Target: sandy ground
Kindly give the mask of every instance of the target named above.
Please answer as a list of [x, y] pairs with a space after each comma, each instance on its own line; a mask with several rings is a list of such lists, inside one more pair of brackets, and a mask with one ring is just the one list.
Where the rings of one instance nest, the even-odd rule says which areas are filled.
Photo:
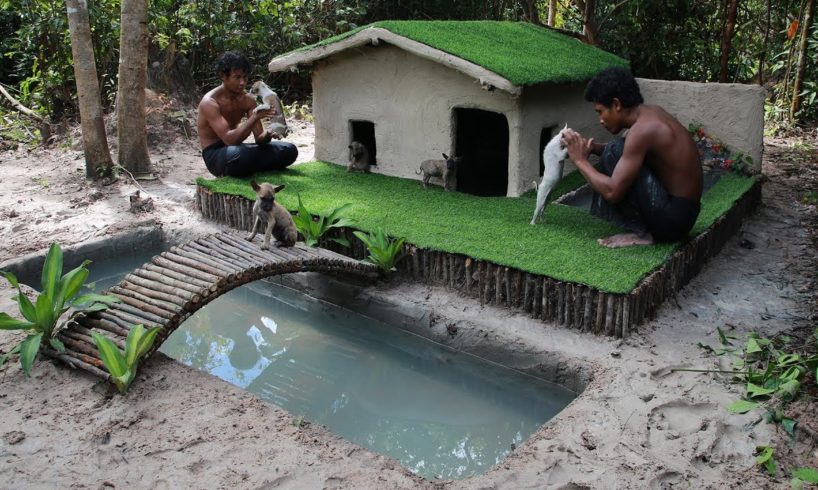
[[[16, 361], [0, 372], [0, 488], [12, 488], [545, 488], [741, 488], [788, 487], [789, 476], [767, 477], [754, 463], [755, 446], [774, 444], [777, 456], [792, 464], [818, 466], [814, 440], [801, 436], [793, 443], [774, 425], [753, 423], [758, 415], [730, 415], [723, 407], [739, 397], [739, 389], [713, 374], [671, 372], [672, 367], [717, 367], [716, 360], [696, 344], [718, 345], [716, 326], [740, 337], [753, 330], [765, 335], [814, 325], [815, 250], [810, 234], [817, 210], [796, 200], [804, 188], [804, 168], [815, 175], [816, 167], [774, 158], [790, 144], [782, 140], [768, 142], [763, 206], [715, 259], [650, 321], [625, 341], [576, 333], [487, 306], [444, 289], [394, 282], [355, 293], [394, 299], [425, 313], [419, 327], [428, 337], [529, 372], [570, 381], [569, 369], [593, 378], [582, 395], [487, 474], [461, 481], [429, 482], [413, 475], [391, 459], [371, 453], [309, 423], [298, 425], [288, 413], [222, 381], [157, 354], [146, 363], [126, 396], [113, 395], [90, 376], [41, 359], [27, 380]], [[54, 239], [67, 246], [141, 226], [160, 226], [171, 240], [181, 240], [220, 229], [198, 217], [193, 206], [194, 178], [206, 174], [195, 141], [165, 128], [150, 150], [159, 179], [140, 183], [157, 207], [149, 213], [131, 214], [127, 197], [137, 189], [127, 177], [107, 186], [84, 181], [82, 153], [68, 145], [0, 152], [0, 263], [47, 247]], [[304, 161], [312, 158], [312, 127], [298, 122], [294, 138]], [[818, 433], [814, 402], [795, 406], [800, 424]], [[16, 332], [0, 332], [0, 351], [7, 351], [22, 337]], [[5, 283], [0, 289], [0, 311], [17, 312]], [[455, 325], [458, 333], [452, 337], [446, 328]]]

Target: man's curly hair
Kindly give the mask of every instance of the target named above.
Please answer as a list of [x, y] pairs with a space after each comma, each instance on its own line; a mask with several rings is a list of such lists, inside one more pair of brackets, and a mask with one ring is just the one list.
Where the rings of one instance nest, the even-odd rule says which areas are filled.
[[626, 69], [619, 67], [612, 67], [604, 70], [591, 79], [585, 89], [584, 96], [586, 101], [602, 104], [602, 105], [610, 108], [615, 97], [621, 102], [622, 106], [627, 108], [636, 106], [643, 103], [644, 101], [637, 83], [633, 76]]
[[232, 70], [240, 70], [249, 75], [251, 72], [251, 64], [240, 52], [228, 51], [220, 55], [215, 64], [216, 71], [218, 75], [229, 75]]

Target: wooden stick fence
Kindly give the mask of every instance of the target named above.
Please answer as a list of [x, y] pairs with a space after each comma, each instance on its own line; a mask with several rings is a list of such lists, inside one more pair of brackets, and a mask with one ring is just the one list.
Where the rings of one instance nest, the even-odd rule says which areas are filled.
[[42, 348], [45, 354], [111, 382], [91, 336], [93, 330], [110, 337], [121, 349], [131, 328], [136, 324], [162, 327], [151, 352], [155, 351], [181, 323], [197, 310], [217, 297], [243, 284], [267, 277], [286, 273], [311, 271], [350, 274], [372, 278], [379, 276], [377, 268], [328, 250], [308, 247], [301, 243], [289, 248], [272, 247], [268, 250], [261, 250], [262, 236], [257, 236], [254, 242], [245, 241], [243, 233], [227, 232], [204, 237], [173, 248], [153, 258], [150, 262], [128, 275], [108, 292], [122, 300], [106, 310], [78, 317], [57, 334], [67, 349], [62, 354], [47, 346]]
[[[740, 227], [742, 222], [761, 202], [761, 184], [757, 182], [736, 203], [707, 230], [683, 245], [658, 268], [641, 280], [634, 290], [627, 294], [610, 293], [582, 284], [562, 281], [458, 254], [419, 248], [409, 244], [404, 245], [408, 256], [398, 265], [399, 273], [414, 280], [457, 290], [479, 299], [481, 303], [523, 310], [532, 317], [582, 331], [623, 338], [634, 328], [651, 318], [661, 304], [685, 285], [698, 273], [709, 258], [715, 256]], [[249, 230], [252, 202], [242, 197], [219, 194], [198, 186], [196, 199], [197, 205], [205, 217], [241, 230]], [[321, 244], [334, 251], [356, 258], [367, 256], [366, 247], [349, 229], [337, 230], [335, 236], [342, 236], [351, 242], [349, 248], [333, 242]]]

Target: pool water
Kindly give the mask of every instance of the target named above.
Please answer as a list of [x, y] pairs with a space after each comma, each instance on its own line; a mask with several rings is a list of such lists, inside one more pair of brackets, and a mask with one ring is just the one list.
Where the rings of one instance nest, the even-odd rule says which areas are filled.
[[[162, 344], [160, 351], [181, 362], [221, 378], [287, 410], [292, 416], [319, 424], [357, 444], [394, 458], [413, 472], [427, 478], [463, 478], [485, 472], [561, 410], [577, 395], [565, 388], [449, 348], [375, 320], [266, 281], [257, 281], [220, 296], [191, 316]], [[109, 273], [107, 279], [98, 281], [98, 288], [109, 286], [115, 275]]]

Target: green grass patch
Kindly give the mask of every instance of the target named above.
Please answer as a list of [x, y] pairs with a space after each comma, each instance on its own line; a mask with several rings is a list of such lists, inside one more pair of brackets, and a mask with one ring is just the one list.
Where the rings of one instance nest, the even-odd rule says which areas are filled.
[[552, 30], [524, 22], [492, 21], [380, 21], [319, 42], [294, 51], [307, 51], [315, 47], [324, 46], [343, 40], [368, 27], [378, 27], [453, 55], [481, 66], [507, 79], [516, 85], [524, 86], [547, 82], [571, 82], [588, 80], [605, 68], [612, 66], [628, 67], [628, 62], [622, 58]]
[[[320, 162], [311, 162], [294, 166], [283, 172], [256, 175], [256, 180], [287, 184], [277, 200], [290, 210], [296, 210], [299, 193], [310, 212], [325, 213], [345, 203], [352, 203], [349, 214], [357, 223], [356, 228], [368, 232], [382, 228], [392, 237], [405, 237], [408, 242], [420, 247], [461, 254], [557, 279], [585, 284], [607, 292], [628, 293], [647, 274], [659, 266], [678, 247], [679, 243], [617, 249], [608, 249], [598, 245], [597, 239], [622, 231], [578, 208], [561, 205], [549, 205], [545, 211], [545, 224], [529, 225], [535, 206], [535, 195], [531, 192], [520, 198], [481, 197], [455, 192], [445, 192], [438, 186], [424, 190], [419, 181], [376, 174], [347, 173], [343, 166]], [[753, 185], [753, 178], [727, 174], [703, 198], [702, 211], [692, 233], [697, 234], [705, 230]], [[215, 192], [256, 199], [248, 180], [225, 177], [213, 180], [198, 179], [197, 184]], [[562, 184], [569, 190], [578, 178], [569, 174]]]

